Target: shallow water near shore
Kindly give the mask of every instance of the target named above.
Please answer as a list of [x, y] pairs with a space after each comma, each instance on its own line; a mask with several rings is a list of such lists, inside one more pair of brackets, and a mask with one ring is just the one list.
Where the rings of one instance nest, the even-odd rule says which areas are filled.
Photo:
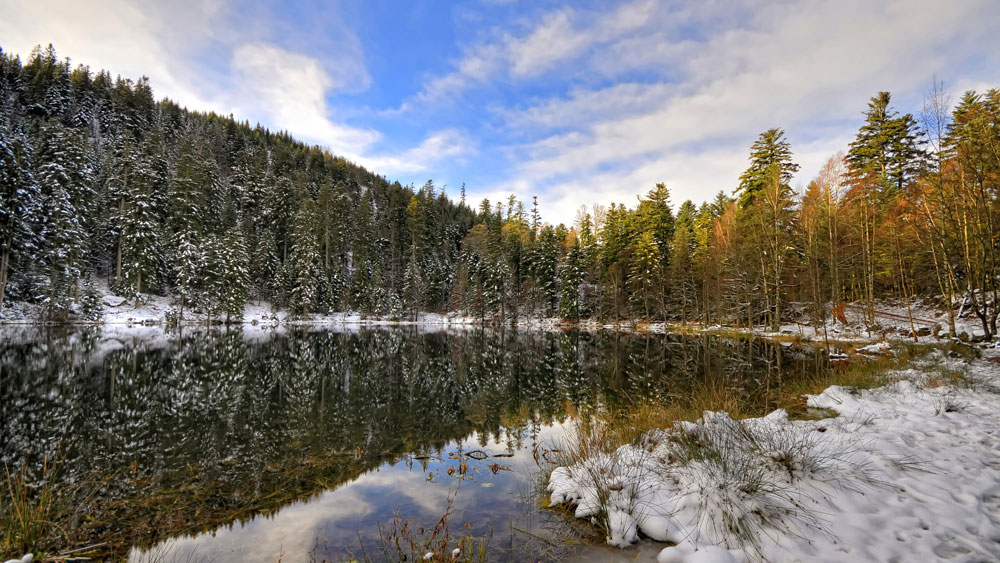
[[388, 328], [191, 331], [110, 332], [96, 327], [87, 330], [1, 329], [0, 337], [0, 400], [3, 426], [2, 459], [12, 467], [36, 471], [46, 459], [60, 459], [60, 478], [72, 482], [98, 475], [107, 482], [94, 497], [93, 518], [82, 524], [82, 541], [105, 544], [104, 555], [142, 561], [332, 561], [386, 558], [387, 540], [405, 538], [419, 542], [432, 537], [450, 550], [463, 537], [477, 538], [494, 560], [556, 560], [580, 551], [581, 525], [545, 508], [539, 483], [558, 457], [560, 444], [576, 415], [627, 409], [638, 402], [683, 394], [709, 381], [733, 390], [745, 401], [765, 411], [785, 383], [827, 368], [820, 354], [757, 340], [612, 332], [548, 332]]

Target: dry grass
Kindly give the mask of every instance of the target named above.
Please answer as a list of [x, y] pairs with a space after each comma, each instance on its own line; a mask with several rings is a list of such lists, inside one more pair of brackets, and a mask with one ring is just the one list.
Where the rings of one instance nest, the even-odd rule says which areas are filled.
[[945, 386], [963, 388], [971, 384], [966, 374], [958, 370], [946, 368], [938, 368], [935, 372], [929, 375], [927, 379], [923, 384], [925, 388], [937, 388]]
[[652, 430], [670, 428], [675, 420], [694, 420], [700, 417], [704, 411], [726, 411], [736, 418], [743, 418], [760, 414], [750, 407], [738, 391], [726, 385], [722, 382], [710, 381], [686, 393], [663, 400], [647, 399], [634, 402], [630, 407], [621, 409], [613, 415], [601, 418], [603, 432], [608, 440], [619, 445], [638, 442], [643, 435]]
[[785, 384], [775, 402], [775, 408], [785, 408], [793, 418], [810, 418], [812, 413], [806, 404], [806, 395], [817, 395], [831, 385], [836, 385], [858, 390], [877, 388], [895, 382], [893, 371], [905, 368], [914, 361], [924, 357], [934, 351], [934, 347], [900, 343], [893, 346], [893, 354], [867, 358], [856, 357], [850, 361], [836, 364], [829, 369], [806, 377], [798, 378]]
[[[5, 464], [3, 470], [0, 499], [0, 558], [17, 557], [27, 553], [34, 553], [37, 560], [42, 560], [59, 550], [70, 546], [79, 545], [78, 526], [88, 507], [97, 484], [93, 480], [83, 479], [72, 485], [63, 485], [60, 474], [61, 464], [58, 458], [54, 460], [45, 459], [38, 475], [31, 474], [26, 467], [13, 471]], [[85, 555], [84, 550], [76, 549], [75, 555]]]

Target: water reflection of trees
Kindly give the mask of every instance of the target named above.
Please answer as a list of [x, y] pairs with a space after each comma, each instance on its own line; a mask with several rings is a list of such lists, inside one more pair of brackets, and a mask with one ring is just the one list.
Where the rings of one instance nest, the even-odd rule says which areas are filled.
[[[61, 448], [69, 475], [94, 471], [117, 474], [108, 496], [137, 499], [168, 489], [211, 487], [212, 493], [198, 497], [234, 519], [260, 507], [259, 499], [285, 487], [285, 502], [351, 478], [398, 454], [431, 451], [476, 432], [482, 441], [503, 435], [515, 442], [519, 434], [501, 431], [549, 423], [564, 416], [567, 409], [624, 408], [638, 398], [687, 392], [710, 381], [738, 390], [750, 401], [762, 401], [786, 379], [819, 368], [816, 358], [761, 341], [619, 333], [440, 332], [424, 333], [411, 330], [364, 330], [353, 332], [303, 330], [250, 338], [240, 332], [189, 331], [166, 338], [102, 338], [97, 331], [20, 334], [0, 342], [0, 394], [3, 460], [12, 466], [35, 465]], [[188, 531], [219, 523], [219, 511], [206, 507], [206, 520], [183, 519]], [[121, 514], [157, 518], [155, 501], [140, 510], [121, 505]]]

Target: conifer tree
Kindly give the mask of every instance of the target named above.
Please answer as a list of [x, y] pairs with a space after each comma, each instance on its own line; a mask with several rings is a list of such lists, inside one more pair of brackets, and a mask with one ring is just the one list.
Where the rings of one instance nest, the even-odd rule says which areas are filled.
[[375, 270], [373, 266], [374, 238], [373, 211], [371, 194], [370, 190], [365, 190], [356, 210], [354, 220], [354, 242], [352, 246], [351, 267], [351, 287], [354, 305], [366, 312], [372, 312], [372, 300], [375, 284]]
[[653, 238], [661, 252], [661, 260], [665, 263], [670, 241], [673, 235], [674, 225], [674, 219], [669, 200], [669, 191], [665, 184], [661, 182], [648, 192], [646, 199], [641, 200], [636, 211], [638, 227], [641, 231], [651, 233]]
[[35, 227], [39, 220], [39, 203], [41, 199], [39, 189], [32, 173], [30, 158], [30, 146], [25, 136], [0, 123], [0, 246], [0, 313], [3, 308], [9, 276], [12, 269], [12, 263], [19, 253], [30, 253], [36, 250], [38, 244]]
[[294, 244], [291, 259], [292, 290], [290, 296], [292, 309], [297, 314], [306, 314], [314, 311], [318, 303], [319, 291], [323, 273], [320, 252], [320, 247], [316, 231], [318, 219], [314, 203], [308, 197], [304, 197], [301, 205], [295, 216], [293, 236]]
[[926, 156], [922, 146], [925, 142], [916, 121], [910, 113], [900, 115], [890, 107], [891, 96], [889, 92], [880, 92], [870, 100], [865, 117], [865, 122], [859, 130], [856, 139], [851, 142], [847, 158], [853, 177], [858, 178], [864, 176], [874, 177], [883, 190], [898, 194], [920, 168]]
[[677, 226], [670, 244], [670, 250], [671, 254], [669, 268], [670, 287], [673, 300], [680, 311], [680, 317], [683, 322], [688, 322], [695, 296], [695, 274], [694, 270], [692, 222], [688, 221], [687, 215], [679, 213]]
[[171, 235], [171, 269], [175, 279], [179, 302], [179, 319], [183, 320], [185, 305], [197, 300], [200, 288], [209, 280], [203, 279], [204, 258], [200, 247], [203, 229], [202, 214], [205, 206], [208, 178], [200, 164], [196, 146], [189, 140], [182, 145], [180, 153], [176, 162], [174, 175], [170, 184], [170, 219], [169, 224]]
[[583, 254], [579, 242], [575, 240], [567, 252], [563, 263], [560, 269], [561, 287], [560, 316], [569, 319], [575, 319], [581, 317], [580, 296], [580, 286], [584, 280]]
[[630, 289], [633, 300], [637, 303], [645, 319], [651, 319], [650, 312], [658, 285], [660, 268], [660, 259], [661, 253], [656, 242], [653, 232], [648, 231], [640, 234], [634, 245], [632, 255], [631, 270], [629, 280], [631, 285]]
[[736, 191], [740, 207], [745, 209], [751, 205], [757, 196], [771, 180], [774, 170], [778, 171], [780, 184], [787, 186], [795, 172], [799, 170], [799, 165], [792, 162], [792, 155], [789, 142], [785, 138], [785, 132], [779, 128], [772, 128], [762, 133], [752, 145], [749, 159], [751, 163], [747, 170], [739, 177], [739, 186]]
[[130, 165], [131, 171], [126, 180], [123, 202], [123, 212], [120, 218], [121, 231], [119, 244], [120, 254], [120, 278], [117, 289], [126, 295], [135, 297], [135, 307], [139, 306], [141, 293], [155, 285], [154, 277], [161, 255], [160, 225], [158, 219], [157, 191], [159, 183], [158, 176], [146, 158], [139, 157]]
[[226, 323], [242, 319], [244, 309], [249, 298], [249, 257], [239, 230], [234, 227], [227, 232], [220, 244], [215, 245], [221, 252], [215, 259], [217, 269], [213, 278], [213, 293], [216, 297], [219, 310], [226, 315]]
[[73, 134], [56, 122], [48, 122], [40, 132], [36, 177], [38, 181], [43, 204], [43, 216], [44, 264], [49, 281], [47, 310], [50, 319], [62, 320], [68, 313], [68, 298], [78, 296], [78, 282], [81, 275], [86, 253], [85, 209], [81, 209], [91, 197], [92, 193], [89, 187], [89, 177], [82, 138]]

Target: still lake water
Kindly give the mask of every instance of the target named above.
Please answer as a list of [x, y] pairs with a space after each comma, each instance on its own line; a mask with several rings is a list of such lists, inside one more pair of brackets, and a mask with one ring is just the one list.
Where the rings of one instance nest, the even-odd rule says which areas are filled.
[[449, 536], [484, 536], [495, 560], [552, 560], [572, 554], [578, 525], [540, 507], [538, 480], [557, 453], [574, 416], [584, 412], [614, 412], [642, 400], [680, 395], [708, 382], [736, 390], [746, 401], [766, 408], [778, 388], [791, 379], [826, 368], [820, 354], [754, 340], [615, 332], [453, 331], [410, 328], [191, 330], [168, 335], [157, 328], [60, 331], [8, 327], [0, 329], [0, 456], [11, 467], [39, 468], [43, 459], [61, 458], [59, 477], [67, 482], [98, 476], [108, 481], [93, 498], [98, 518], [85, 524], [93, 540], [108, 542], [111, 553], [137, 561], [342, 561], [353, 557], [381, 560], [385, 537], [405, 523], [410, 536], [428, 537], [445, 514]]

